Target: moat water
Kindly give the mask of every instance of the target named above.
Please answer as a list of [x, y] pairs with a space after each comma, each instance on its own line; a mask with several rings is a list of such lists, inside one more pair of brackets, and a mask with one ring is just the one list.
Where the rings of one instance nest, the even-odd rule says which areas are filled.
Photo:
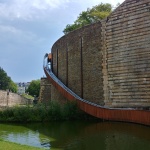
[[53, 150], [150, 150], [150, 127], [141, 125], [128, 123], [108, 122], [104, 122], [82, 121], [69, 121], [67, 122], [59, 122], [43, 123], [21, 124], [0, 124], [0, 138], [8, 141], [15, 142], [21, 144]]

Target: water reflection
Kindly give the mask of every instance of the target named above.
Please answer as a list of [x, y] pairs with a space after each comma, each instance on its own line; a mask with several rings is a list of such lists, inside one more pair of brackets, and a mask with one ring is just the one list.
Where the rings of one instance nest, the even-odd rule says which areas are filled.
[[0, 124], [0, 137], [6, 140], [19, 143], [38, 147], [42, 147], [45, 149], [49, 149], [53, 150], [54, 148], [58, 150], [96, 150], [135, 150], [150, 150], [150, 127], [134, 124], [123, 123], [107, 122], [89, 122], [81, 121], [79, 122], [75, 121], [73, 122], [58, 122], [46, 123], [40, 124], [40, 123], [21, 125], [4, 124]]

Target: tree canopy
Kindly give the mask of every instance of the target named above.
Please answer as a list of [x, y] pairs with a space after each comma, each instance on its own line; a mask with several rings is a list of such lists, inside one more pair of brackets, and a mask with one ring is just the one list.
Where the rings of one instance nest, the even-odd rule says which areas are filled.
[[26, 92], [30, 93], [29, 94], [29, 95], [38, 97], [39, 96], [40, 88], [40, 80], [39, 79], [37, 80], [32, 80]]
[[9, 89], [11, 91], [16, 93], [17, 91], [17, 86], [11, 79], [3, 69], [3, 68], [0, 67], [0, 90], [4, 90]]
[[108, 16], [111, 13], [112, 9], [112, 5], [108, 3], [105, 4], [101, 3], [101, 4], [95, 6], [90, 9], [91, 8], [86, 9], [88, 10], [86, 11], [81, 12], [77, 18], [76, 22], [75, 20], [73, 24], [68, 24], [64, 30], [63, 29], [64, 34], [66, 34], [70, 32], [83, 26], [97, 22]]

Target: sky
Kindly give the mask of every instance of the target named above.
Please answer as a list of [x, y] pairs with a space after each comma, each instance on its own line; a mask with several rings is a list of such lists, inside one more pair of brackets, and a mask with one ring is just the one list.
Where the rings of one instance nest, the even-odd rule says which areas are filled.
[[[106, 0], [0, 0], [0, 67], [4, 69], [8, 76], [15, 82], [30, 82], [33, 80], [39, 79], [45, 76], [43, 69], [43, 58], [46, 53], [50, 53], [52, 45], [63, 35], [63, 31], [67, 24], [72, 24], [76, 20], [78, 15], [83, 11], [87, 11], [87, 8], [92, 8], [92, 7], [101, 3], [106, 3]], [[119, 3], [121, 3], [125, 0], [107, 0], [107, 3], [111, 3], [114, 7]]]

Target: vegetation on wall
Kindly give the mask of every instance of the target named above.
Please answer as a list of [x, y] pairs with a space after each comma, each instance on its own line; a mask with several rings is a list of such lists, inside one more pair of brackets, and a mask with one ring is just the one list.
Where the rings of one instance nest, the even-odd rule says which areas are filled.
[[34, 100], [34, 97], [28, 94], [25, 93], [21, 95], [24, 97], [24, 98]]
[[0, 67], [0, 90], [5, 90], [9, 89], [11, 91], [16, 93], [17, 91], [17, 86], [11, 79], [3, 69], [3, 68]]
[[105, 18], [111, 13], [112, 9], [112, 5], [108, 3], [104, 4], [102, 3], [98, 5], [97, 5], [90, 9], [89, 7], [86, 11], [81, 12], [77, 18], [76, 22], [75, 20], [73, 24], [68, 24], [64, 30], [63, 29], [64, 34], [66, 34], [70, 32], [83, 26], [97, 22], [103, 19], [104, 18]]
[[33, 96], [34, 98], [34, 96], [38, 97], [39, 96], [40, 88], [40, 80], [39, 79], [37, 80], [32, 80], [27, 90], [26, 91], [28, 94], [29, 92], [29, 95]]

